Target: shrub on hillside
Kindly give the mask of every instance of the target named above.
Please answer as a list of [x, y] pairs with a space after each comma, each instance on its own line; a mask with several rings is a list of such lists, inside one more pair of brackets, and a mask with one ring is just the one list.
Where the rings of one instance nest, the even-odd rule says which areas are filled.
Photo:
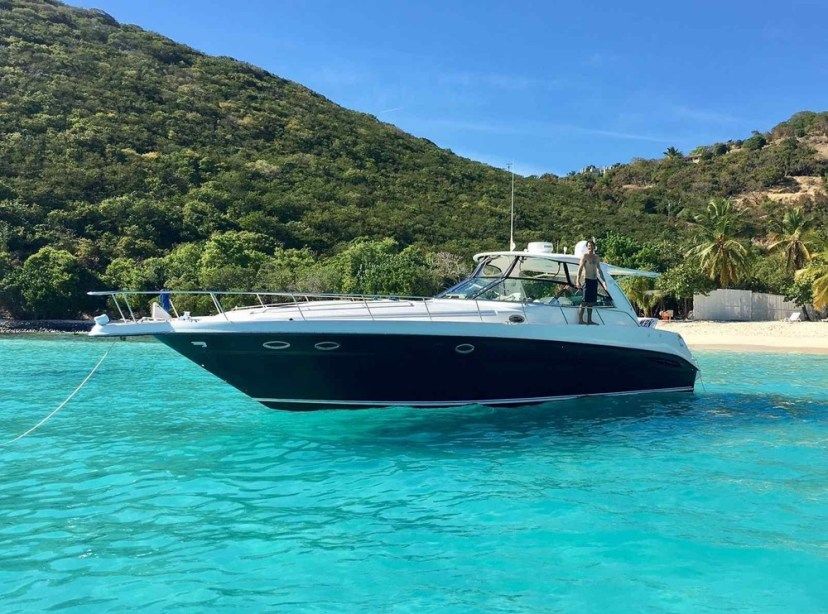
[[21, 303], [17, 314], [37, 319], [60, 318], [71, 318], [91, 307], [92, 302], [80, 288], [93, 288], [97, 283], [92, 275], [80, 265], [76, 258], [69, 252], [46, 246], [25, 260], [21, 268], [7, 277], [6, 290], [20, 297]]

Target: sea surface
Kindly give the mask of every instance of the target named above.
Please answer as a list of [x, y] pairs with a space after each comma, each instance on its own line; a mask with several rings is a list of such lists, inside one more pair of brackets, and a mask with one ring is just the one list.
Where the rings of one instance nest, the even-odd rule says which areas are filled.
[[[818, 612], [828, 607], [828, 356], [698, 352], [704, 380], [695, 394], [572, 400], [519, 409], [494, 409], [477, 406], [439, 410], [393, 409], [288, 413], [264, 408], [156, 342], [119, 342], [90, 381], [64, 409], [30, 436], [0, 448], [0, 611], [44, 610], [109, 611], [142, 608], [152, 611], [219, 609], [224, 611], [449, 612], [592, 611], [697, 612], [741, 611]], [[89, 372], [110, 342], [69, 336], [0, 337], [0, 436], [4, 442], [25, 431], [56, 407]]]

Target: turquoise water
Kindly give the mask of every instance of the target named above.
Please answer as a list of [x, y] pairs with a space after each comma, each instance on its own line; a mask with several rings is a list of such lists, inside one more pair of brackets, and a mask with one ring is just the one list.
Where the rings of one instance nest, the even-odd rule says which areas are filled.
[[[707, 390], [691, 395], [578, 400], [520, 409], [366, 410], [351, 412], [285, 413], [265, 409], [155, 342], [120, 342], [84, 390], [37, 433], [0, 450], [0, 605], [4, 612], [55, 609], [115, 611], [142, 606], [152, 610], [182, 609], [355, 611], [707, 611], [824, 611], [828, 590], [828, 356], [698, 353]], [[4, 441], [29, 428], [63, 399], [96, 362], [108, 343], [80, 338], [0, 337], [0, 433]]]

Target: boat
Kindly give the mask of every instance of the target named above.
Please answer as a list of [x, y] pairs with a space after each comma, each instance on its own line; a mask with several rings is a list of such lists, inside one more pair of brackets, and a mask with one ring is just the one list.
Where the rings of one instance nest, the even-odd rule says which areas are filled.
[[[475, 254], [475, 268], [471, 276], [434, 297], [339, 295], [278, 292], [160, 291], [156, 292], [96, 291], [88, 294], [107, 297], [120, 317], [96, 316], [91, 337], [151, 336], [259, 402], [271, 408], [297, 410], [394, 406], [437, 407], [468, 405], [517, 406], [592, 395], [623, 395], [658, 392], [692, 392], [699, 367], [680, 335], [651, 327], [652, 320], [639, 318], [614, 277], [653, 274], [602, 264], [606, 288], [600, 288], [591, 326], [578, 324], [582, 293], [575, 287], [579, 259], [575, 254], [555, 253], [547, 243], [533, 243], [524, 251], [497, 251]], [[198, 299], [212, 305], [213, 314], [198, 316], [175, 307]], [[149, 302], [149, 295], [159, 295], [148, 316], [136, 317], [135, 301]]]

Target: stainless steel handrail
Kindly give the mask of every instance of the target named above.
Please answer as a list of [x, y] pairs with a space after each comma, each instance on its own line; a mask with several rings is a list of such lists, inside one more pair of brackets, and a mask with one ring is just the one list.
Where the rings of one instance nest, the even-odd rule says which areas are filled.
[[[220, 297], [227, 296], [249, 296], [254, 298], [260, 307], [267, 309], [285, 307], [295, 307], [303, 321], [308, 319], [302, 304], [309, 305], [314, 299], [345, 300], [362, 303], [372, 321], [378, 320], [368, 301], [398, 301], [402, 300], [423, 302], [425, 314], [429, 321], [434, 321], [441, 316], [430, 309], [427, 303], [435, 297], [396, 295], [349, 294], [247, 291], [191, 290], [162, 290], [167, 295], [200, 296], [209, 296], [218, 314], [229, 320], [227, 312], [221, 304]], [[150, 296], [159, 295], [162, 291], [119, 290], [89, 291], [89, 296], [102, 296], [112, 298], [123, 322], [129, 321], [120, 306], [118, 296], [122, 298], [127, 307], [132, 322], [138, 321], [129, 302], [129, 296]], [[629, 317], [638, 326], [638, 320], [614, 306], [596, 306], [592, 307], [596, 312], [603, 325], [607, 325], [600, 310], [612, 309]], [[561, 305], [558, 303], [545, 305], [559, 308], [564, 323], [569, 324], [564, 309], [579, 309], [580, 305]], [[486, 321], [478, 298], [472, 299], [455, 299], [474, 301], [476, 315], [482, 323]], [[520, 303], [524, 320], [529, 321], [525, 301], [505, 301], [506, 304]], [[291, 300], [287, 303], [265, 302], [262, 297], [276, 297]], [[231, 311], [256, 308], [256, 305], [232, 307]]]
[[223, 309], [215, 293], [211, 291], [210, 296], [217, 310], [218, 314], [223, 315], [226, 321], [229, 321], [229, 318]]
[[243, 296], [276, 296], [288, 298], [294, 300], [297, 296], [306, 298], [325, 298], [336, 299], [349, 298], [361, 300], [366, 299], [388, 299], [397, 300], [401, 299], [414, 300], [429, 300], [435, 297], [415, 296], [396, 294], [382, 295], [384, 294], [315, 293], [279, 291], [278, 292], [262, 291], [206, 290], [106, 290], [102, 291], [88, 291], [87, 296], [99, 296], [158, 295], [163, 292], [172, 295], [213, 295], [220, 296], [224, 295]]
[[[261, 306], [268, 307], [263, 302], [261, 297], [277, 297], [291, 300], [295, 305], [303, 319], [306, 319], [299, 297], [309, 304], [314, 299], [349, 300], [363, 302], [370, 316], [375, 319], [367, 300], [397, 300], [401, 299], [424, 302], [432, 299], [433, 297], [398, 295], [314, 293], [252, 291], [188, 290], [163, 290], [164, 294], [184, 296], [209, 296], [216, 310], [217, 314], [229, 319], [226, 312], [221, 303], [220, 296], [248, 296], [255, 297]], [[108, 290], [104, 291], [91, 291], [86, 293], [91, 296], [100, 296], [112, 298], [123, 322], [128, 320], [121, 308], [117, 297], [123, 298], [129, 312], [129, 317], [133, 322], [137, 320], [129, 302], [129, 296], [153, 296], [161, 294], [161, 290], [148, 291], [144, 290]], [[248, 306], [242, 309], [252, 308]], [[477, 309], [479, 314], [479, 305]]]
[[117, 299], [117, 295], [112, 295], [111, 297], [113, 300], [115, 305], [118, 310], [122, 320], [126, 322], [126, 319], [123, 312]]
[[124, 301], [130, 314], [131, 319], [135, 322], [135, 317], [132, 309], [127, 296], [124, 296]]

